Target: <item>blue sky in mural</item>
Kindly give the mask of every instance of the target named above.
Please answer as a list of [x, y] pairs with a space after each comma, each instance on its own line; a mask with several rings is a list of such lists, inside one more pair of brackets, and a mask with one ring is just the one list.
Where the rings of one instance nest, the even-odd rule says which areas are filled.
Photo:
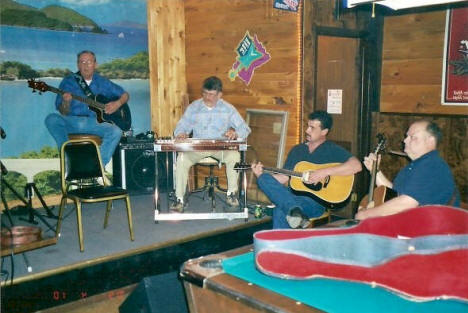
[[[103, 34], [84, 32], [56, 31], [48, 29], [6, 25], [0, 25], [0, 64], [7, 61], [18, 62], [28, 65], [34, 70], [65, 69], [76, 71], [76, 52], [89, 49], [96, 53], [99, 65], [118, 59], [128, 58], [142, 51], [148, 51], [147, 20], [146, 0], [14, 0], [19, 3], [40, 9], [53, 4], [69, 8], [91, 19], [107, 31]], [[50, 113], [55, 111], [54, 103], [56, 94], [48, 92], [41, 94], [33, 93], [24, 79], [0, 80], [0, 124], [7, 133], [7, 138], [0, 142], [0, 158], [15, 157], [30, 151], [40, 151], [43, 146], [55, 146], [55, 142], [44, 125], [44, 119]], [[150, 99], [148, 79], [115, 79], [114, 81], [124, 87], [130, 94], [130, 107], [132, 114], [132, 128], [136, 134], [150, 130]], [[63, 77], [44, 77], [40, 79], [51, 86], [57, 87]]]
[[130, 21], [135, 23], [146, 24], [146, 0], [15, 0], [16, 2], [34, 7], [39, 9], [49, 5], [58, 5], [70, 8], [96, 21], [97, 20], [102, 25], [106, 25], [116, 23], [122, 21]]

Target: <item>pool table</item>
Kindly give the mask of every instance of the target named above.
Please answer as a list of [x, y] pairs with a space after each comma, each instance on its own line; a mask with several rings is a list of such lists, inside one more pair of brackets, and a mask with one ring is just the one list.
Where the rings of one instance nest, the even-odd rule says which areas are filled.
[[334, 312], [338, 313], [369, 312], [396, 312], [400, 313], [409, 312], [464, 312], [468, 312], [468, 303], [462, 301], [450, 299], [439, 299], [434, 301], [418, 302], [411, 301], [382, 288], [360, 283], [330, 279], [288, 280], [264, 275], [255, 268], [252, 246], [247, 246], [241, 248], [203, 257], [197, 259], [189, 260], [183, 264], [180, 274], [183, 280], [189, 307], [191, 313], [232, 312], [240, 312], [244, 313], [257, 312]]

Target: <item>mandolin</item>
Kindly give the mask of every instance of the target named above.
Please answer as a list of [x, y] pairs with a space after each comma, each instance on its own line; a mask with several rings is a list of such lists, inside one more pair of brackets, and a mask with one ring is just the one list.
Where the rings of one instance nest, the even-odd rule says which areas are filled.
[[[306, 161], [302, 161], [297, 163], [292, 171], [278, 168], [263, 167], [264, 171], [286, 175], [291, 177], [290, 182], [290, 186], [293, 190], [310, 193], [329, 203], [340, 203], [346, 200], [350, 196], [354, 181], [354, 175], [340, 176], [329, 176], [323, 181], [316, 184], [308, 184], [303, 181], [304, 173], [324, 168], [336, 166], [342, 163], [334, 163], [316, 164]], [[234, 167], [235, 170], [247, 170], [251, 169], [251, 164], [237, 163]]]
[[[99, 123], [106, 122], [112, 123], [116, 125], [124, 131], [128, 131], [131, 127], [131, 115], [129, 107], [127, 103], [120, 106], [118, 110], [111, 114], [105, 114], [105, 104], [111, 101], [116, 101], [117, 99], [109, 99], [101, 95], [97, 95], [94, 99], [71, 94], [72, 98], [81, 102], [88, 104], [89, 108], [96, 113], [97, 119]], [[49, 91], [58, 94], [62, 95], [67, 92], [48, 85], [42, 81], [37, 81], [31, 78], [28, 82], [28, 87], [32, 88], [34, 91], [37, 90], [41, 92]]]

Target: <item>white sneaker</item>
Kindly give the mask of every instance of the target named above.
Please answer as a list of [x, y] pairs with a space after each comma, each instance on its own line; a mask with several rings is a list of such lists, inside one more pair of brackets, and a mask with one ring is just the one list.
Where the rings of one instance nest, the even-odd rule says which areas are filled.
[[301, 209], [298, 207], [294, 207], [296, 208], [291, 209], [287, 216], [286, 215], [286, 219], [291, 228], [295, 229], [300, 228], [307, 228], [310, 226], [310, 222], [308, 217], [303, 214]]
[[239, 202], [237, 198], [237, 194], [235, 193], [231, 193], [227, 195], [226, 202], [229, 206], [233, 207], [237, 207], [239, 206]]

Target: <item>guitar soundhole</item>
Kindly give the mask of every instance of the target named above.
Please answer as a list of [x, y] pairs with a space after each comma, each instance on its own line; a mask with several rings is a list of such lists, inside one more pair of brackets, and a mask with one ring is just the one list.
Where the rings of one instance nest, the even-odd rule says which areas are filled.
[[323, 188], [323, 184], [320, 182], [316, 184], [304, 184], [306, 187], [312, 190], [317, 191], [321, 190]]

